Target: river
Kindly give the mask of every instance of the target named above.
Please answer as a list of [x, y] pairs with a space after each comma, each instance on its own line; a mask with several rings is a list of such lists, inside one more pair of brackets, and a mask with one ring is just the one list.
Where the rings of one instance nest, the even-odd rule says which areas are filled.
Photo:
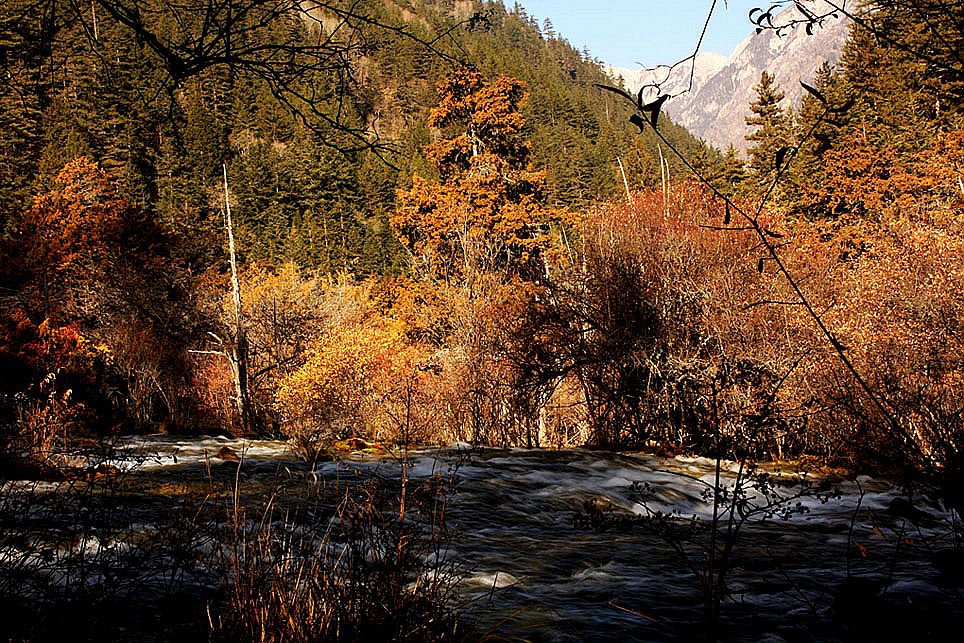
[[[704, 600], [699, 576], [706, 568], [702, 545], [708, 544], [713, 507], [708, 493], [717, 475], [713, 460], [691, 457], [672, 458], [580, 450], [473, 449], [459, 446], [410, 452], [406, 471], [413, 483], [436, 476], [451, 482], [447, 496], [448, 561], [456, 561], [463, 619], [494, 640], [559, 641], [687, 641], [702, 637]], [[797, 471], [788, 470], [746, 489], [744, 513], [761, 501], [761, 488], [793, 500], [772, 511], [748, 515], [732, 545], [721, 609], [720, 637], [738, 641], [814, 641], [901, 640], [939, 635], [946, 628], [964, 622], [964, 576], [961, 572], [960, 519], [926, 494], [907, 495], [907, 490], [885, 480], [862, 477], [852, 480], [807, 475], [803, 486]], [[240, 475], [249, 481], [292, 471], [320, 482], [373, 477], [401, 480], [401, 467], [396, 458], [358, 455], [310, 468], [298, 462], [281, 442], [150, 437], [125, 440], [122, 451], [138, 457], [115, 457], [115, 464], [137, 475], [172, 481], [215, 466], [238, 472], [238, 462], [223, 462], [224, 446], [241, 457]], [[721, 486], [732, 488], [740, 467], [725, 461], [721, 468]], [[655, 512], [670, 518], [662, 523], [651, 519]]]
[[[438, 474], [456, 479], [449, 502], [450, 555], [462, 564], [466, 611], [482, 630], [524, 640], [567, 641], [686, 640], [699, 633], [704, 599], [698, 577], [664, 534], [633, 517], [647, 515], [647, 508], [673, 515], [696, 529], [688, 555], [699, 571], [712, 504], [705, 492], [714, 480], [714, 461], [703, 458], [670, 458], [579, 450], [472, 450], [464, 447], [417, 451], [411, 454], [408, 475], [415, 480]], [[721, 612], [724, 629], [734, 640], [844, 640], [935, 633], [963, 613], [961, 577], [951, 578], [941, 564], [959, 545], [959, 520], [938, 502], [922, 496], [906, 501], [906, 491], [886, 481], [862, 477], [855, 480], [835, 480], [818, 495], [806, 493], [789, 504], [793, 515], [749, 518], [736, 541]], [[281, 443], [211, 440], [175, 445], [182, 464], [198, 461], [227, 444], [244, 455], [252, 469], [292, 458]], [[400, 465], [391, 459], [363, 457], [318, 465], [315, 473], [324, 478], [352, 475], [400, 476]], [[155, 467], [174, 463], [163, 458], [170, 444], [141, 445], [160, 456]], [[723, 484], [732, 483], [738, 471], [736, 463], [723, 463]], [[586, 502], [609, 517], [593, 526]], [[776, 490], [784, 497], [796, 495], [803, 488], [790, 486]], [[814, 494], [821, 480], [812, 480]]]

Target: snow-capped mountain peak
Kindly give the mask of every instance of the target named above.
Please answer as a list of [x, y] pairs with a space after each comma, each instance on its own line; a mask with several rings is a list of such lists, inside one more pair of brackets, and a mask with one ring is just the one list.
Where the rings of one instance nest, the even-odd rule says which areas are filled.
[[[850, 21], [842, 16], [826, 20], [809, 35], [802, 23], [793, 28], [753, 33], [741, 42], [728, 57], [713, 53], [702, 53], [673, 67], [636, 70], [610, 68], [613, 78], [622, 77], [627, 88], [635, 92], [647, 85], [644, 95], [654, 99], [657, 94], [671, 94], [664, 109], [675, 121], [690, 130], [693, 134], [722, 149], [732, 145], [742, 151], [748, 146], [745, 137], [749, 130], [743, 121], [757, 95], [754, 90], [764, 69], [772, 74], [786, 95], [785, 106], [797, 105], [804, 92], [799, 81], [812, 82], [815, 73], [825, 62], [836, 63], [849, 33]], [[803, 17], [795, 7], [790, 7], [774, 17], [773, 26], [787, 25]], [[813, 11], [818, 14], [823, 0], [813, 0]], [[692, 88], [689, 80], [692, 69]]]

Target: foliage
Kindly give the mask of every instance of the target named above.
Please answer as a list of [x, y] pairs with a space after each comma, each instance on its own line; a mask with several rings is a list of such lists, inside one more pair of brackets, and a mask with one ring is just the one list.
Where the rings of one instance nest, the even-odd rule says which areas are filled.
[[774, 76], [764, 71], [756, 88], [757, 98], [749, 107], [753, 115], [745, 118], [746, 124], [755, 128], [745, 139], [753, 144], [747, 151], [749, 158], [749, 168], [757, 184], [767, 188], [776, 175], [778, 169], [777, 152], [789, 144], [790, 125], [781, 103], [786, 95], [775, 85]]
[[352, 437], [380, 440], [399, 440], [418, 439], [404, 434], [407, 409], [399, 406], [411, 402], [405, 395], [422, 387], [432, 374], [419, 366], [423, 355], [419, 348], [407, 343], [398, 323], [368, 319], [366, 323], [333, 328], [309, 346], [304, 364], [281, 381], [276, 394], [276, 405], [287, 434], [301, 454], [309, 460], [315, 460], [335, 441]]
[[55, 327], [47, 320], [35, 326], [22, 311], [16, 310], [4, 317], [0, 342], [0, 367], [3, 373], [0, 395], [2, 422], [0, 428], [0, 477], [8, 473], [5, 469], [19, 458], [43, 464], [56, 453], [64, 450], [76, 436], [94, 430], [101, 431], [112, 426], [115, 417], [114, 388], [120, 384], [113, 369], [112, 353], [106, 345], [93, 343], [79, 332], [75, 325]]
[[592, 440], [604, 444], [626, 443], [674, 445], [704, 453], [715, 446], [717, 429], [725, 436], [725, 452], [779, 455], [801, 447], [801, 437], [789, 415], [796, 401], [777, 394], [782, 375], [792, 367], [793, 358], [781, 351], [786, 342], [784, 320], [772, 319], [752, 304], [765, 297], [771, 282], [753, 268], [754, 243], [747, 233], [725, 237], [706, 227], [718, 216], [722, 204], [693, 183], [674, 186], [666, 210], [664, 194], [640, 194], [632, 204], [614, 203], [597, 209], [581, 228], [585, 246], [584, 268], [560, 284], [559, 298], [570, 327], [582, 330], [568, 350], [575, 355], [573, 375], [580, 380]]
[[[621, 156], [632, 181], [653, 181], [655, 143], [637, 144], [611, 121], [616, 104], [601, 104], [588, 85], [605, 80], [602, 70], [560, 38], [544, 40], [535, 24], [522, 13], [484, 2], [452, 3], [421, 0], [403, 6], [367, 1], [353, 4], [246, 1], [232, 12], [216, 1], [181, 7], [152, 1], [138, 4], [139, 13], [114, 0], [101, 0], [84, 9], [60, 0], [35, 5], [31, 0], [4, 3], [0, 31], [6, 82], [0, 88], [0, 113], [10, 126], [1, 138], [0, 228], [38, 192], [46, 192], [63, 166], [82, 155], [94, 159], [117, 180], [118, 195], [183, 236], [176, 250], [198, 271], [217, 264], [220, 164], [228, 160], [244, 254], [261, 261], [295, 261], [305, 268], [362, 275], [400, 271], [402, 252], [386, 220], [395, 208], [396, 189], [407, 189], [413, 171], [424, 166], [415, 156], [431, 137], [424, 123], [435, 98], [433, 88], [450, 70], [453, 56], [476, 65], [490, 75], [505, 73], [524, 78], [539, 100], [525, 109], [534, 140], [533, 165], [547, 170], [545, 197], [554, 205], [582, 204], [620, 188], [615, 156]], [[673, 134], [686, 147], [698, 144], [678, 127]], [[218, 35], [230, 34], [230, 56]], [[374, 145], [379, 153], [356, 150]], [[399, 167], [386, 167], [380, 155]]]
[[467, 279], [476, 271], [499, 271], [534, 278], [542, 268], [540, 258], [548, 240], [542, 233], [542, 227], [548, 224], [537, 203], [545, 173], [532, 171], [527, 168], [528, 146], [522, 136], [523, 119], [519, 109], [526, 96], [521, 81], [503, 77], [486, 82], [480, 72], [460, 70], [439, 85], [439, 104], [430, 114], [428, 125], [455, 133], [453, 137], [435, 142], [425, 148], [426, 155], [438, 172], [440, 183], [432, 185], [416, 176], [411, 189], [399, 195], [399, 208], [391, 221], [404, 244], [431, 273], [445, 280]]
[[40, 438], [49, 431], [44, 426], [64, 425], [62, 436], [75, 431], [106, 433], [122, 426], [143, 428], [155, 421], [175, 422], [186, 419], [189, 405], [178, 399], [186, 385], [183, 338], [191, 331], [187, 311], [176, 310], [183, 302], [178, 266], [169, 264], [170, 235], [118, 195], [111, 180], [98, 166], [83, 158], [67, 165], [58, 177], [57, 189], [36, 198], [34, 205], [11, 220], [11, 236], [3, 241], [0, 266], [9, 289], [5, 292], [4, 335], [0, 346], [11, 366], [4, 375], [3, 423], [26, 426]]

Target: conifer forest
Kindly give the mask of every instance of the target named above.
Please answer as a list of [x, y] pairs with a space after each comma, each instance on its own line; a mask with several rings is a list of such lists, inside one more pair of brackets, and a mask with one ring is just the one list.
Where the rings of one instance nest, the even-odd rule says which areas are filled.
[[[813, 38], [833, 22], [850, 25], [838, 57], [790, 86], [758, 68], [739, 146], [720, 150], [673, 121], [675, 90], [658, 81], [636, 88], [520, 5], [480, 0], [0, 0], [0, 641], [170, 641], [287, 643], [413, 641], [858, 641], [957, 640], [964, 620], [964, 6], [960, 0], [780, 0], [754, 8], [744, 20], [747, 37]], [[694, 55], [672, 64], [695, 67], [707, 27], [701, 21], [679, 37], [696, 45]], [[727, 4], [706, 0], [707, 21]]]

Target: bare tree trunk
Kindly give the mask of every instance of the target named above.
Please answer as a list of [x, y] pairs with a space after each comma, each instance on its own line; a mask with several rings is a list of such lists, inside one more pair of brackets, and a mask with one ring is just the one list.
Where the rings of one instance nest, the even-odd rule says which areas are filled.
[[616, 158], [618, 165], [621, 174], [625, 189], [628, 204], [632, 204], [632, 198], [626, 174], [620, 157]]
[[227, 234], [234, 309], [234, 327], [231, 333], [233, 341], [227, 354], [230, 364], [235, 390], [235, 400], [243, 434], [247, 434], [251, 427], [251, 417], [248, 390], [248, 344], [242, 320], [242, 312], [240, 288], [237, 266], [231, 210], [230, 205], [226, 164], [223, 164], [225, 211], [225, 223]]

